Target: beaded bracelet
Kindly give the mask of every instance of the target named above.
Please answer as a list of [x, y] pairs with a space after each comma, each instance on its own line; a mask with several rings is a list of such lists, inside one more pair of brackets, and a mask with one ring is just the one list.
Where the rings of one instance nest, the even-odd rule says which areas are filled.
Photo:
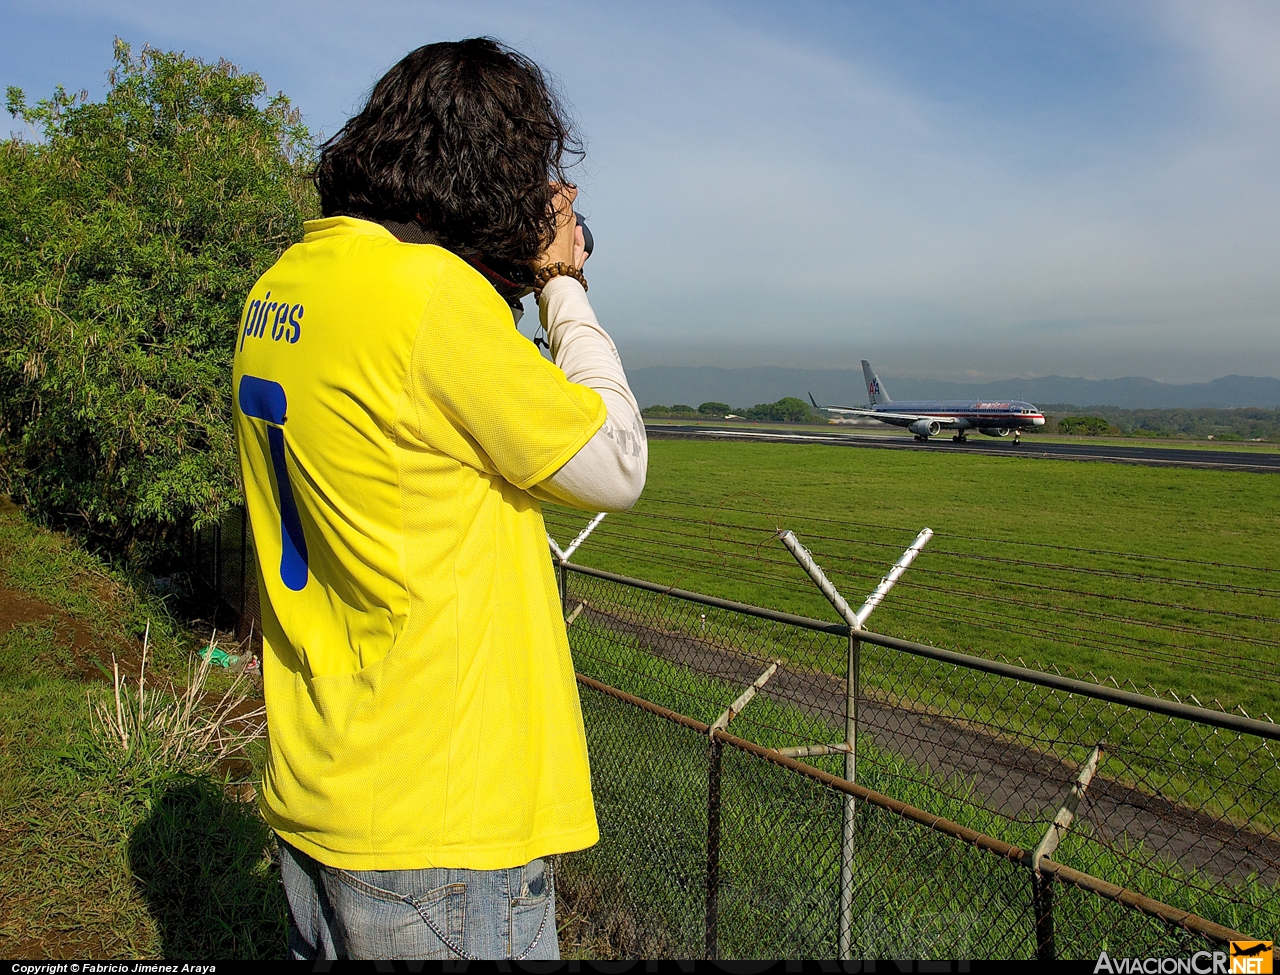
[[588, 290], [587, 281], [581, 270], [573, 265], [560, 262], [556, 262], [540, 268], [534, 274], [534, 291], [535, 299], [540, 298], [542, 291], [552, 278], [563, 275], [576, 279], [582, 286], [584, 291]]

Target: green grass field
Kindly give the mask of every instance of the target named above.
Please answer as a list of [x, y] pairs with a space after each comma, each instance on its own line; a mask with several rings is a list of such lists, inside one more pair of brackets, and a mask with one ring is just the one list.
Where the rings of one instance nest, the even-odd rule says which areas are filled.
[[[795, 530], [855, 606], [925, 524], [939, 533], [869, 622], [877, 631], [988, 657], [999, 657], [1156, 693], [1260, 714], [1275, 709], [1280, 554], [1274, 544], [1280, 479], [1262, 475], [787, 445], [655, 441], [651, 448], [650, 486], [633, 513], [609, 516], [575, 556], [575, 561], [654, 581], [830, 620], [835, 614], [775, 537], [781, 527]], [[1106, 707], [1060, 704], [1011, 681], [965, 678], [932, 664], [880, 651], [863, 671], [864, 693], [960, 717], [1061, 758], [1080, 761], [1079, 742], [1124, 742], [1102, 765], [1105, 777], [1272, 835], [1280, 772], [1257, 739], [1239, 739]], [[845, 662], [840, 640], [768, 641], [768, 627], [743, 618], [718, 637], [756, 653], [843, 675]], [[737, 694], [725, 686], [708, 709], [695, 700], [661, 700], [671, 677], [626, 689], [709, 720]], [[666, 627], [697, 637], [698, 610], [634, 601], [638, 622], [646, 612]], [[586, 522], [585, 514], [558, 509], [547, 512], [549, 528], [563, 545]], [[664, 662], [639, 659], [621, 670], [596, 675], [618, 686]], [[913, 801], [942, 815], [947, 790], [924, 789]], [[1092, 854], [1080, 867], [1120, 875], [1120, 862]], [[1012, 843], [1030, 842], [1007, 823], [984, 827]], [[913, 787], [909, 777], [885, 785], [891, 796]], [[739, 733], [757, 739], [750, 716]], [[810, 742], [795, 728], [786, 743]], [[570, 631], [575, 648], [588, 636]]]
[[[1280, 478], [1272, 475], [816, 446], [651, 441], [649, 485], [633, 512], [610, 515], [573, 558], [580, 563], [701, 592], [830, 620], [835, 614], [775, 537], [780, 529], [793, 529], [853, 605], [857, 606], [922, 527], [938, 533], [867, 625], [879, 632], [992, 658], [998, 657], [1152, 692], [1275, 716], [1280, 698], [1280, 543]], [[564, 545], [587, 520], [582, 512], [548, 508], [548, 529]], [[840, 660], [808, 660], [805, 664], [837, 671]]]

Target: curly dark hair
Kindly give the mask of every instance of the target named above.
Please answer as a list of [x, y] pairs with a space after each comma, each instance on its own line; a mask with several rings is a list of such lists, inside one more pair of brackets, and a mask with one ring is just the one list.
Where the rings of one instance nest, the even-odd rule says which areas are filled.
[[480, 254], [517, 263], [532, 262], [555, 235], [555, 207], [549, 180], [568, 183], [565, 170], [582, 159], [582, 146], [561, 103], [543, 71], [533, 61], [489, 36], [421, 46], [402, 59], [375, 85], [364, 108], [322, 146], [314, 176], [324, 216], [345, 215], [378, 221], [417, 222], [459, 254]]

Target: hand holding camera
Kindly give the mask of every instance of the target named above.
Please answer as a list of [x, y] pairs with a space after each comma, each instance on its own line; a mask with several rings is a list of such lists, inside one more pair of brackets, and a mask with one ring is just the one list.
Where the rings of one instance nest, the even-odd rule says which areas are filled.
[[551, 278], [563, 274], [577, 278], [586, 289], [586, 279], [581, 273], [581, 269], [593, 250], [593, 238], [582, 217], [571, 207], [579, 192], [574, 185], [552, 183], [556, 188], [556, 205], [557, 213], [555, 237], [534, 262], [535, 295], [540, 296], [542, 289]]

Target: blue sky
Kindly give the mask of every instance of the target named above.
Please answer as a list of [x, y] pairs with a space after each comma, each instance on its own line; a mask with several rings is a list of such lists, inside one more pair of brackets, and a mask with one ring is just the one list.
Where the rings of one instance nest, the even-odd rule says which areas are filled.
[[57, 84], [102, 95], [114, 35], [211, 59], [227, 57], [292, 97], [316, 132], [334, 133], [385, 69], [418, 44], [487, 32], [531, 54], [556, 76], [588, 142], [588, 155], [578, 181], [599, 249], [587, 268], [593, 302], [630, 364], [849, 366], [871, 356], [884, 374], [964, 380], [1053, 373], [1104, 378], [1139, 374], [1174, 382], [1207, 380], [1228, 373], [1280, 375], [1280, 4], [1220, 1], [1031, 2], [653, 3], [579, 4], [383, 2], [47, 2], [4, 3], [3, 80], [42, 98]]

